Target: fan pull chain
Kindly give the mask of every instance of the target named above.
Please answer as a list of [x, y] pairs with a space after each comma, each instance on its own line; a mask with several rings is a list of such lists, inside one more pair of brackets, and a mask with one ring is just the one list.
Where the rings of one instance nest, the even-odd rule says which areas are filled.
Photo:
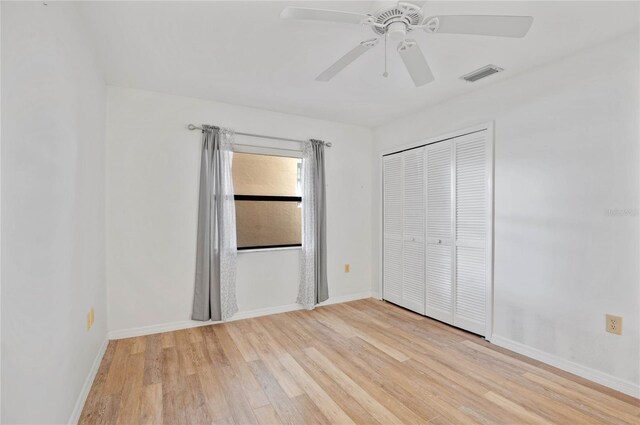
[[384, 73], [382, 74], [385, 79], [389, 75], [387, 71], [387, 40], [388, 36], [385, 32], [384, 37], [384, 54], [385, 52], [384, 59]]

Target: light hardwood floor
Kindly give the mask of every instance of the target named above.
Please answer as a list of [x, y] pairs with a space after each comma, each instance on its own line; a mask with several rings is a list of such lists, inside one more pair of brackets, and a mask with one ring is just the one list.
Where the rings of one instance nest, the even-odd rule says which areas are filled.
[[464, 424], [471, 423], [494, 424], [596, 424], [640, 424], [640, 401], [487, 343], [480, 338], [384, 302], [369, 299], [317, 308], [313, 311], [299, 311], [110, 342], [80, 419], [81, 424], [117, 423], [122, 424], [353, 424]]

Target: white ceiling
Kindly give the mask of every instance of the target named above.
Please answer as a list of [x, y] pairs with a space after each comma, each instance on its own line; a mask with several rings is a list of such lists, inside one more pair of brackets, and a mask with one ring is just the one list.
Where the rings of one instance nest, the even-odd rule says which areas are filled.
[[[585, 47], [637, 29], [639, 20], [639, 2], [586, 1], [554, 2], [473, 1], [469, 2], [440, 1], [428, 2], [425, 14], [487, 14], [532, 15], [535, 19], [530, 32], [524, 39], [414, 33], [436, 77], [436, 81], [416, 89], [394, 48], [389, 49], [389, 78], [383, 78], [384, 46], [380, 43], [327, 84], [313, 80], [319, 73], [360, 42], [374, 35], [369, 27], [332, 23], [280, 21], [279, 14], [283, 7], [290, 5], [370, 13], [391, 2], [240, 2], [83, 2], [79, 6], [95, 39], [108, 84], [207, 99], [368, 126], [377, 126], [401, 116], [512, 76], [527, 69], [568, 55]], [[460, 81], [460, 76], [489, 63], [503, 67], [506, 71], [476, 83]]]

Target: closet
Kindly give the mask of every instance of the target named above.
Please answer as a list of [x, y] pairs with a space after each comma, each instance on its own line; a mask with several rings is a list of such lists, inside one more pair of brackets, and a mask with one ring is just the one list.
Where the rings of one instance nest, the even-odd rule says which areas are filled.
[[383, 299], [419, 313], [484, 336], [490, 334], [492, 298], [492, 246], [493, 160], [492, 137], [489, 129], [483, 129], [383, 156], [383, 246], [382, 277]]

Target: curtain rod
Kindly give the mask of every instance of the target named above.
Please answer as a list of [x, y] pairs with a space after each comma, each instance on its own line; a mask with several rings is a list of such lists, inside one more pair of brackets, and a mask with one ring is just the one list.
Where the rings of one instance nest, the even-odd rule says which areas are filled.
[[[276, 140], [296, 142], [306, 142], [303, 140], [286, 138], [249, 133], [238, 132], [234, 132], [235, 134], [240, 135], [259, 138], [263, 138], [267, 139]], [[190, 123], [187, 127], [189, 131], [196, 130], [203, 130], [203, 128]], [[329, 142], [321, 142], [327, 147], [331, 147], [333, 143]]]

